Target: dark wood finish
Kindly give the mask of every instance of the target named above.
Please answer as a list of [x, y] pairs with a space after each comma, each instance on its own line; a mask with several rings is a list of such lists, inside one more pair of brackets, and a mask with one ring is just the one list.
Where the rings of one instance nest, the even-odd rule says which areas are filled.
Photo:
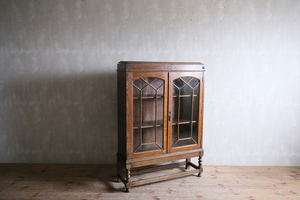
[[[133, 110], [133, 89], [132, 82], [135, 80], [145, 77], [150, 77], [157, 78], [163, 80], [164, 80], [164, 94], [167, 94], [168, 88], [168, 75], [167, 73], [157, 72], [137, 72], [133, 73], [128, 73], [128, 81], [127, 85], [128, 85], [127, 89], [128, 93], [127, 100], [127, 108], [128, 108], [127, 112], [129, 113], [127, 122], [128, 132], [129, 133], [134, 129], [133, 124], [133, 115], [134, 117]], [[133, 134], [126, 134], [128, 139], [127, 144], [129, 152], [127, 159], [143, 157], [148, 156], [157, 155], [166, 153], [166, 151], [167, 141], [165, 140], [163, 145], [164, 149], [156, 151], [151, 151], [140, 153], [133, 154]], [[146, 112], [148, 117], [149, 116], [155, 115], [152, 108], [151, 110], [141, 109], [143, 113], [140, 115], [145, 115]], [[166, 97], [163, 98], [164, 106], [162, 107], [157, 108], [163, 110], [165, 114], [167, 111], [167, 102], [168, 100]], [[167, 138], [167, 128], [168, 127], [164, 126], [163, 133], [163, 138]], [[167, 125], [167, 120], [164, 116], [163, 123]], [[141, 126], [141, 130], [142, 128], [144, 126]]]
[[164, 154], [153, 156], [144, 157], [133, 159], [127, 159], [126, 161], [125, 157], [121, 156], [121, 154], [118, 154], [117, 157], [118, 161], [122, 163], [126, 168], [132, 168], [161, 163], [168, 162], [176, 160], [184, 159], [194, 157], [202, 157], [204, 153], [203, 149], [201, 148], [199, 149], [189, 150], [176, 152], [172, 153]]
[[171, 179], [176, 178], [178, 178], [190, 175], [197, 173], [198, 170], [191, 170], [189, 171], [176, 173], [168, 175], [165, 175], [157, 177], [141, 180], [136, 181], [132, 183], [132, 186], [137, 186], [151, 183], [156, 182], [158, 182]]
[[122, 61], [118, 63], [118, 71], [137, 72], [137, 71], [144, 72], [151, 72], [155, 71], [160, 72], [183, 71], [204, 71], [205, 68], [203, 63], [197, 62], [147, 62], [127, 61]]
[[127, 92], [126, 85], [126, 73], [124, 72], [118, 72], [118, 77], [117, 81], [118, 89], [118, 99], [120, 99], [118, 102], [118, 140], [124, 142], [118, 142], [118, 153], [126, 157], [127, 153], [126, 147], [126, 143], [127, 139], [126, 134], [127, 125], [126, 120], [126, 90]]
[[[198, 114], [198, 125], [197, 130], [198, 128], [198, 133], [197, 144], [184, 146], [182, 147], [172, 148], [172, 140], [169, 138], [172, 138], [172, 129], [174, 126], [174, 124], [172, 120], [169, 121], [168, 128], [169, 132], [168, 139], [169, 137], [168, 144], [168, 152], [174, 152], [187, 150], [196, 149], [202, 148], [202, 143], [203, 117], [203, 113], [201, 112], [203, 108], [203, 72], [170, 72], [169, 75], [169, 85], [171, 86], [172, 85], [174, 80], [179, 78], [182, 77], [192, 77], [198, 79], [199, 79], [199, 84], [200, 84], [198, 93], [199, 92], [200, 96], [198, 105], [199, 105]], [[174, 87], [169, 87], [169, 102], [171, 102], [174, 97], [173, 94], [173, 88]], [[169, 111], [172, 110], [173, 105], [170, 103], [169, 106]], [[183, 124], [187, 122], [185, 122], [180, 123]]]
[[[118, 63], [118, 149], [117, 158], [118, 162], [117, 173], [117, 179], [123, 182], [127, 191], [130, 191], [130, 187], [184, 176], [197, 173], [199, 177], [203, 170], [201, 160], [203, 153], [202, 143], [203, 117], [203, 103], [204, 67], [203, 63], [195, 62], [179, 63], [181, 62], [125, 62], [123, 61]], [[190, 166], [195, 169], [179, 173], [159, 177], [155, 177], [147, 180], [131, 181], [130, 174], [131, 169], [166, 162], [174, 161], [186, 158], [185, 166], [187, 170]], [[199, 157], [198, 165], [191, 163], [191, 157]], [[175, 87], [174, 94], [172, 88]]]

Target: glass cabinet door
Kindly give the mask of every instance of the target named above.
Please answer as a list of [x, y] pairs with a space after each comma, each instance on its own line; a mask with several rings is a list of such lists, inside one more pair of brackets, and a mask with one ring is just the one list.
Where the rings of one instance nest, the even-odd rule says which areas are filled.
[[177, 73], [173, 72], [175, 73], [170, 73], [169, 88], [169, 116], [169, 152], [187, 149], [199, 148], [201, 143], [201, 139], [202, 125], [200, 117], [202, 118], [201, 112], [202, 106], [200, 103], [200, 98], [202, 98], [202, 73]]
[[132, 147], [131, 151], [132, 153], [132, 157], [139, 157], [142, 153], [144, 157], [145, 154], [152, 155], [158, 154], [166, 152], [166, 143], [165, 139], [167, 124], [164, 114], [166, 113], [167, 105], [167, 86], [168, 82], [166, 81], [167, 75], [164, 73], [148, 73], [146, 77], [144, 74], [135, 73], [132, 79], [132, 85], [130, 86], [132, 90], [132, 114], [133, 118], [132, 123]]

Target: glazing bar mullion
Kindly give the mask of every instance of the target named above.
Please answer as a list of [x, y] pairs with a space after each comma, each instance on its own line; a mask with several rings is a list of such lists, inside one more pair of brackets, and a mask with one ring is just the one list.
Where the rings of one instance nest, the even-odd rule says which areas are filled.
[[178, 119], [177, 124], [178, 128], [177, 132], [178, 132], [177, 136], [177, 140], [179, 140], [179, 130], [180, 116], [180, 88], [178, 91]]
[[155, 143], [157, 143], [157, 106], [158, 108], [157, 103], [158, 103], [157, 100], [157, 96], [158, 98], [157, 94], [157, 90], [155, 90]]
[[140, 128], [139, 126], [140, 132], [140, 144], [142, 144], [142, 89], [140, 92]]
[[191, 113], [191, 137], [192, 139], [193, 127], [193, 122], [192, 124], [193, 120], [193, 103], [194, 89], [192, 89], [191, 103], [191, 110], [192, 108]]

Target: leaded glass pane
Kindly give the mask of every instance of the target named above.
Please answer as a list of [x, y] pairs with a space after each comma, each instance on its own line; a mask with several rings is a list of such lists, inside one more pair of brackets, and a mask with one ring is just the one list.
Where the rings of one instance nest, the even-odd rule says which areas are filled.
[[199, 80], [194, 78], [188, 83], [193, 89], [197, 84], [199, 84]]
[[187, 82], [193, 78], [189, 77], [182, 77], [181, 79], [185, 82]]
[[141, 79], [136, 79], [138, 80], [133, 81], [133, 83], [136, 87], [137, 85], [137, 88], [142, 89], [144, 83], [143, 82]]
[[133, 140], [133, 153], [137, 153], [156, 150], [163, 150], [163, 136], [164, 126], [163, 122], [164, 114], [164, 90], [165, 85], [164, 80], [158, 78], [150, 77], [143, 77], [133, 81]]
[[181, 88], [184, 84], [184, 83], [181, 79], [178, 79], [174, 80], [173, 84], [179, 88]]
[[181, 147], [181, 146], [197, 144], [198, 138], [198, 120], [199, 98], [199, 85], [200, 81], [198, 79], [191, 77], [181, 77], [173, 81], [173, 103], [172, 101], [173, 106], [172, 113], [173, 111], [172, 130], [172, 148]]

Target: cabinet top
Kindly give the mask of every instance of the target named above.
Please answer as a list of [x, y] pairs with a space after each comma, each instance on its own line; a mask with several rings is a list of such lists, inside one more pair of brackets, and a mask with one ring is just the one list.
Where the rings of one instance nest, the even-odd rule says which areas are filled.
[[132, 61], [119, 61], [117, 71], [138, 72], [138, 71], [142, 72], [151, 71], [160, 71], [164, 72], [175, 71], [205, 71], [205, 68], [203, 63], [199, 62], [152, 62]]

